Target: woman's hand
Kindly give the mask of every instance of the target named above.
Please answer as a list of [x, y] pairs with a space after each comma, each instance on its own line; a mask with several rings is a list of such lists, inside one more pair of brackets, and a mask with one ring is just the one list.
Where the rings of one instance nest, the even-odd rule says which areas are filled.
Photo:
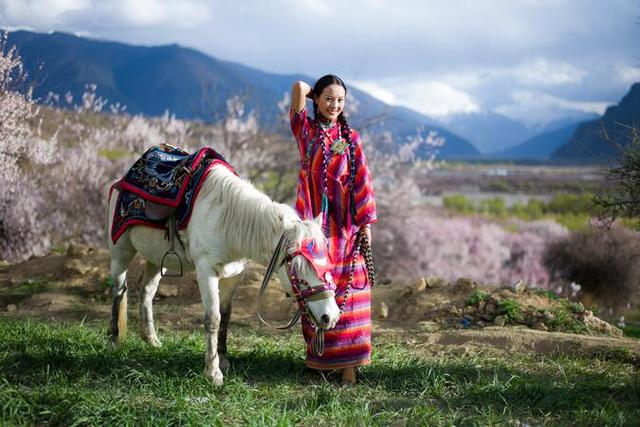
[[291, 109], [297, 113], [301, 111], [305, 108], [306, 102], [306, 97], [311, 97], [311, 93], [312, 89], [306, 82], [302, 81], [297, 81], [292, 85], [291, 100]]

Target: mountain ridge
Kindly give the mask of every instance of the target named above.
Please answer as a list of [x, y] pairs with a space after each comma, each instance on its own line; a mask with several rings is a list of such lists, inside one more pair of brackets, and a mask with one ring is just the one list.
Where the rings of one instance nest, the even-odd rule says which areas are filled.
[[[16, 45], [27, 70], [35, 81], [34, 97], [45, 100], [51, 91], [62, 96], [68, 92], [78, 100], [88, 84], [97, 84], [97, 93], [111, 103], [125, 105], [130, 113], [157, 116], [164, 114], [168, 110], [178, 118], [195, 120], [214, 121], [225, 114], [227, 99], [237, 95], [243, 97], [247, 110], [257, 112], [260, 126], [272, 131], [278, 122], [278, 104], [295, 80], [313, 80], [301, 74], [273, 74], [234, 62], [221, 60], [194, 49], [174, 44], [155, 46], [137, 46], [119, 42], [89, 39], [61, 32], [46, 34], [20, 30], [8, 33], [8, 45]], [[376, 125], [391, 131], [399, 142], [404, 142], [419, 129], [436, 131], [447, 141], [439, 151], [442, 158], [476, 158], [480, 153], [471, 142], [436, 124], [434, 120], [411, 110], [390, 106], [351, 86], [349, 90], [358, 102], [358, 111], [355, 116], [354, 127], [370, 118], [382, 116], [387, 118], [385, 125]]]
[[619, 102], [608, 107], [601, 118], [585, 122], [578, 126], [568, 142], [553, 152], [551, 156], [552, 161], [564, 163], [593, 163], [606, 162], [616, 157], [619, 153], [619, 148], [629, 144], [631, 136], [631, 128], [640, 126], [640, 83], [634, 83], [629, 90]]

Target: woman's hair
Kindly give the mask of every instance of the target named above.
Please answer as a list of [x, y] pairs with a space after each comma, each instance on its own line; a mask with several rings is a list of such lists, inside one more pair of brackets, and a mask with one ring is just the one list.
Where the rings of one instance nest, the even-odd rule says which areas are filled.
[[[324, 76], [317, 80], [311, 92], [311, 97], [313, 102], [314, 114], [314, 118], [319, 121], [319, 117], [318, 107], [315, 101], [315, 97], [319, 97], [321, 95], [325, 88], [333, 84], [336, 84], [343, 87], [345, 91], [345, 96], [347, 92], [347, 88], [345, 84], [337, 75], [329, 74]], [[339, 115], [342, 116], [343, 112]]]

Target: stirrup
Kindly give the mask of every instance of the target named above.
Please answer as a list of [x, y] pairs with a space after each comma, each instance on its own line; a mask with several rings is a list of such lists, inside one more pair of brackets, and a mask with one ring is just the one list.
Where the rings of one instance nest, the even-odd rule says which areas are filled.
[[[182, 277], [183, 275], [183, 267], [181, 259], [177, 252], [174, 250], [168, 250], [164, 255], [161, 261], [161, 277]], [[165, 273], [164, 271], [164, 267], [165, 261], [168, 256], [172, 256], [176, 258], [179, 264], [179, 274], [175, 274]], [[167, 271], [168, 273], [168, 268]]]
[[[181, 258], [175, 250], [175, 239], [177, 235], [176, 224], [176, 219], [175, 214], [169, 217], [167, 223], [168, 228], [167, 231], [169, 243], [169, 247], [167, 251], [164, 255], [161, 261], [161, 277], [183, 277], [183, 267]], [[168, 256], [172, 256], [176, 258], [178, 262], [179, 266], [179, 274], [165, 274], [163, 270], [166, 259]]]

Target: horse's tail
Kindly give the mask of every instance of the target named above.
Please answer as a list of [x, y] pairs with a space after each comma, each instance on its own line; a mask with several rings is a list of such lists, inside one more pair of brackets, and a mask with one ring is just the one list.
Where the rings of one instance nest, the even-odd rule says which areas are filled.
[[117, 338], [119, 342], [122, 342], [126, 336], [127, 330], [127, 307], [128, 293], [126, 287], [123, 293], [118, 307], [117, 320], [118, 330], [118, 334]]
[[[111, 231], [112, 225], [113, 215], [115, 208], [115, 199], [112, 203], [113, 191], [120, 192], [119, 184], [120, 180], [116, 180], [108, 184], [104, 191], [107, 195], [107, 202], [106, 219], [105, 223], [107, 227], [106, 233], [108, 246], [110, 247], [111, 243]], [[115, 196], [117, 201], [117, 193]]]
[[[120, 190], [118, 180], [109, 184], [108, 188], [105, 192], [108, 196], [106, 224], [107, 226], [106, 234], [109, 247], [111, 251], [111, 257], [112, 261], [111, 272], [114, 285], [110, 337], [115, 342], [122, 342], [126, 336], [127, 328], [127, 309], [128, 291], [125, 278], [124, 283], [116, 283], [116, 276], [119, 272], [114, 272], [114, 251], [117, 252], [117, 249], [113, 243], [111, 237], [111, 232], [113, 217], [116, 207], [117, 194]], [[113, 194], [115, 190], [116, 194]]]

